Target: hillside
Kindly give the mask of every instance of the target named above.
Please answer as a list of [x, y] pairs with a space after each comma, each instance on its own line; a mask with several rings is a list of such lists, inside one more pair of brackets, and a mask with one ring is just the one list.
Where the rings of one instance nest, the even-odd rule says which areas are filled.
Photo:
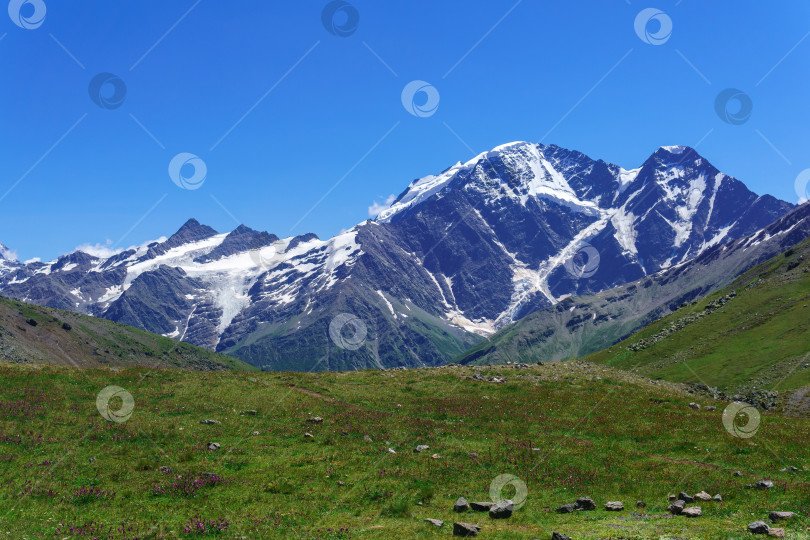
[[77, 367], [123, 367], [182, 368], [202, 370], [253, 369], [239, 360], [185, 343], [110, 321], [62, 310], [38, 306], [0, 297], [0, 361], [18, 363], [50, 364], [67, 365]]
[[[732, 394], [749, 394], [755, 390], [778, 391], [783, 394], [783, 405], [801, 401], [806, 389], [795, 394], [791, 391], [810, 384], [810, 265], [810, 239], [794, 248], [747, 271], [728, 286], [706, 297], [683, 306], [663, 319], [657, 321], [612, 347], [589, 356], [587, 360], [637, 372], [653, 378], [708, 385]], [[810, 402], [804, 405], [810, 411]]]
[[780, 254], [810, 237], [810, 203], [806, 203], [752, 235], [707, 249], [691, 260], [625, 285], [591, 295], [566, 298], [556, 305], [538, 311], [503, 329], [458, 357], [455, 361], [464, 364], [551, 361], [582, 357], [608, 348], [635, 332], [676, 310], [680, 305], [693, 301], [728, 285], [747, 270]]
[[[11, 538], [182, 538], [208, 535], [220, 538], [450, 538], [454, 520], [481, 525], [480, 538], [550, 538], [554, 530], [574, 538], [725, 538], [747, 536], [746, 524], [767, 518], [771, 510], [797, 512], [797, 516], [783, 524], [790, 538], [807, 538], [810, 454], [806, 439], [810, 420], [763, 412], [761, 428], [753, 439], [735, 438], [725, 431], [720, 418], [725, 402], [700, 400], [718, 410], [690, 409], [695, 397], [676, 384], [655, 382], [603, 366], [578, 361], [538, 366], [455, 367], [311, 374], [118, 370], [15, 365], [0, 365], [0, 529]], [[514, 475], [526, 486], [524, 506], [507, 519], [494, 520], [485, 513], [453, 513], [456, 498], [488, 502], [492, 482], [502, 474]], [[133, 396], [134, 408], [126, 423], [107, 422], [97, 411], [98, 389], [117, 384]], [[722, 495], [723, 501], [696, 502], [704, 514], [694, 519], [668, 514], [668, 493], [703, 491]], [[553, 510], [586, 494], [596, 501], [596, 511], [559, 514]], [[757, 490], [744, 487], [765, 478], [774, 481], [773, 489]], [[624, 501], [624, 512], [604, 511], [605, 501]], [[441, 529], [424, 521], [427, 517], [445, 521]], [[524, 497], [508, 486], [501, 496]]]

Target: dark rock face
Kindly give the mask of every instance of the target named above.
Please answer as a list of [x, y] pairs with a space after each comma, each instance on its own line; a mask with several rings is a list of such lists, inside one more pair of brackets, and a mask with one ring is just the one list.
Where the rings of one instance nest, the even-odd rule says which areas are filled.
[[[78, 251], [50, 263], [20, 263], [3, 259], [0, 265], [0, 294], [29, 302], [101, 316], [217, 350], [267, 369], [302, 371], [437, 365], [459, 355], [491, 332], [541, 309], [555, 315], [572, 307], [561, 297], [594, 293], [639, 279], [660, 281], [658, 272], [695, 258], [705, 265], [725, 255], [722, 244], [755, 232], [791, 210], [792, 205], [767, 196], [758, 197], [737, 180], [722, 174], [692, 149], [664, 146], [633, 171], [552, 145], [513, 142], [410, 184], [388, 211], [324, 242], [311, 233], [285, 239], [241, 225], [225, 236], [191, 218], [171, 237], [103, 259]], [[608, 322], [612, 315], [574, 312], [564, 329], [575, 334], [583, 326]], [[679, 287], [681, 297], [699, 294], [706, 286]], [[334, 328], [349, 315], [355, 323]]]

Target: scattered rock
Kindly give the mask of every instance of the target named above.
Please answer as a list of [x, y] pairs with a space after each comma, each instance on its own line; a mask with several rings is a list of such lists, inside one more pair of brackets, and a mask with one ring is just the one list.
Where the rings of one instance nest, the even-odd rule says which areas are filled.
[[207, 448], [212, 451], [215, 451], [220, 449], [221, 445], [217, 442], [211, 442], [207, 443]]
[[39, 323], [35, 320], [31, 318], [30, 318], [26, 320], [26, 323], [33, 327], [36, 327], [38, 324]]
[[733, 476], [737, 477], [741, 477], [743, 475], [741, 471], [735, 471], [733, 474]]
[[372, 438], [370, 436], [366, 435], [364, 435], [364, 441], [367, 442], [373, 442]]
[[675, 501], [677, 500], [677, 496], [674, 494], [669, 494], [668, 496], [668, 500], [671, 502]]
[[714, 501], [719, 502], [723, 502], [723, 499], [721, 495], [720, 494], [716, 494], [713, 498]]
[[561, 514], [570, 513], [574, 512], [576, 509], [576, 505], [574, 504], [566, 504], [556, 509], [556, 512]]
[[792, 512], [786, 511], [773, 511], [769, 513], [769, 519], [774, 522], [791, 519], [796, 515]]
[[454, 507], [454, 512], [465, 512], [470, 510], [470, 506], [467, 500], [463, 497], [459, 497], [457, 501], [455, 502]]
[[571, 540], [569, 536], [557, 532], [553, 532], [552, 535], [551, 540]]
[[338, 487], [339, 485], [340, 487], [345, 486], [345, 482], [343, 481], [338, 481], [337, 483]]
[[392, 454], [396, 454], [396, 451], [393, 449], [389, 447], [387, 450], [388, 453]]
[[239, 414], [243, 416], [250, 415], [248, 416], [253, 416], [257, 415], [257, 411], [255, 410], [247, 410], [242, 412]]
[[689, 507], [684, 509], [680, 514], [686, 517], [691, 518], [699, 517], [703, 514], [701, 508], [697, 506]]
[[707, 411], [716, 411], [717, 409], [717, 407], [715, 406], [706, 406], [703, 408]]
[[159, 471], [163, 473], [168, 474], [172, 472], [170, 468], [167, 466], [161, 466], [160, 468], [159, 466]]
[[700, 404], [694, 402], [690, 402], [692, 403], [689, 403], [689, 407], [693, 409], [699, 410], [701, 408]]
[[475, 452], [472, 452], [468, 454], [471, 459], [476, 459], [478, 458], [478, 454]]
[[314, 439], [314, 435], [308, 432], [305, 432], [304, 434], [304, 438], [307, 439]]
[[490, 518], [497, 519], [503, 519], [511, 517], [513, 513], [514, 509], [513, 501], [507, 499], [499, 501], [492, 506], [489, 510], [489, 514]]
[[319, 417], [315, 416], [317, 417], [312, 417], [307, 419], [307, 422], [310, 423], [315, 424], [319, 424], [323, 422], [323, 418]]
[[431, 454], [431, 458], [435, 460], [435, 459], [439, 459], [442, 457], [437, 453], [436, 453], [432, 455]]
[[694, 496], [694, 499], [702, 501], [708, 501], [712, 500], [712, 496], [708, 493], [704, 491], [701, 491]]
[[72, 326], [66, 322], [62, 324], [62, 329], [67, 330], [65, 331], [70, 331], [72, 330]]
[[608, 511], [620, 511], [624, 510], [624, 507], [622, 502], [618, 501], [610, 501], [605, 504], [605, 510]]
[[462, 522], [455, 522], [453, 525], [453, 535], [463, 537], [475, 537], [481, 529], [481, 527], [476, 525], [471, 524]]
[[255, 431], [253, 431], [253, 435], [256, 436], [257, 436], [261, 433], [257, 430]]
[[575, 504], [576, 510], [583, 511], [588, 511], [595, 510], [596, 506], [593, 500], [589, 497], [581, 497], [577, 499]]
[[444, 522], [440, 520], [431, 518], [427, 518], [424, 520], [428, 523], [440, 528], [444, 525]]
[[768, 531], [768, 536], [772, 537], [781, 538], [785, 538], [786, 534], [785, 529], [781, 528], [770, 528]]
[[688, 503], [694, 502], [694, 497], [693, 497], [689, 495], [684, 492], [680, 492], [678, 496], [678, 500], [680, 500], [684, 501]]
[[469, 504], [470, 508], [474, 511], [481, 512], [488, 512], [496, 504], [493, 502], [470, 502]]
[[668, 508], [669, 512], [674, 515], [680, 515], [683, 511], [685, 507], [685, 501], [681, 500], [677, 500], [671, 504]]
[[94, 457], [90, 457], [88, 461], [91, 463], [95, 462], [96, 460], [96, 458]]
[[205, 419], [200, 421], [200, 424], [207, 425], [221, 425], [221, 422], [217, 420], [211, 419]]
[[415, 452], [420, 453], [424, 451], [429, 450], [429, 446], [427, 445], [419, 445], [415, 447]]
[[768, 480], [761, 480], [757, 482], [756, 483], [747, 485], [748, 488], [763, 489], [769, 489], [773, 487], [774, 485], [772, 481]]
[[643, 501], [637, 501], [636, 503], [636, 507], [639, 508], [646, 508], [646, 503]]
[[770, 528], [765, 522], [757, 521], [752, 523], [747, 526], [748, 531], [753, 534], [767, 534]]

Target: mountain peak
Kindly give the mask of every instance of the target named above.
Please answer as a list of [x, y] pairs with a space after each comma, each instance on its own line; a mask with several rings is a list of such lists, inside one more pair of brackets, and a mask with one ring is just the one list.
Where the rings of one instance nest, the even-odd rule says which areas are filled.
[[216, 230], [206, 225], [200, 224], [196, 219], [192, 218], [183, 224], [177, 232], [169, 238], [169, 241], [175, 244], [184, 243], [201, 240], [212, 236], [218, 234]]

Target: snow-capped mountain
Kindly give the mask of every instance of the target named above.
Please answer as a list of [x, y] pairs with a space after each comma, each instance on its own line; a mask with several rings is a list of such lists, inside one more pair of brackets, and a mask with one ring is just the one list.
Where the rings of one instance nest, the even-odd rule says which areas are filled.
[[[224, 235], [192, 219], [169, 238], [102, 259], [78, 250], [49, 263], [6, 263], [0, 270], [0, 293], [30, 302], [93, 314], [208, 347], [272, 369], [338, 369], [437, 364], [465, 350], [481, 338], [527, 314], [575, 294], [590, 293], [620, 285], [688, 260], [717, 244], [758, 231], [794, 207], [769, 196], [758, 197], [737, 180], [721, 173], [689, 147], [661, 147], [637, 169], [629, 170], [558, 147], [519, 142], [501, 146], [434, 176], [417, 179], [379, 216], [326, 241], [311, 234], [283, 239], [242, 226]], [[352, 320], [353, 340], [348, 344], [335, 334], [335, 321]]]

